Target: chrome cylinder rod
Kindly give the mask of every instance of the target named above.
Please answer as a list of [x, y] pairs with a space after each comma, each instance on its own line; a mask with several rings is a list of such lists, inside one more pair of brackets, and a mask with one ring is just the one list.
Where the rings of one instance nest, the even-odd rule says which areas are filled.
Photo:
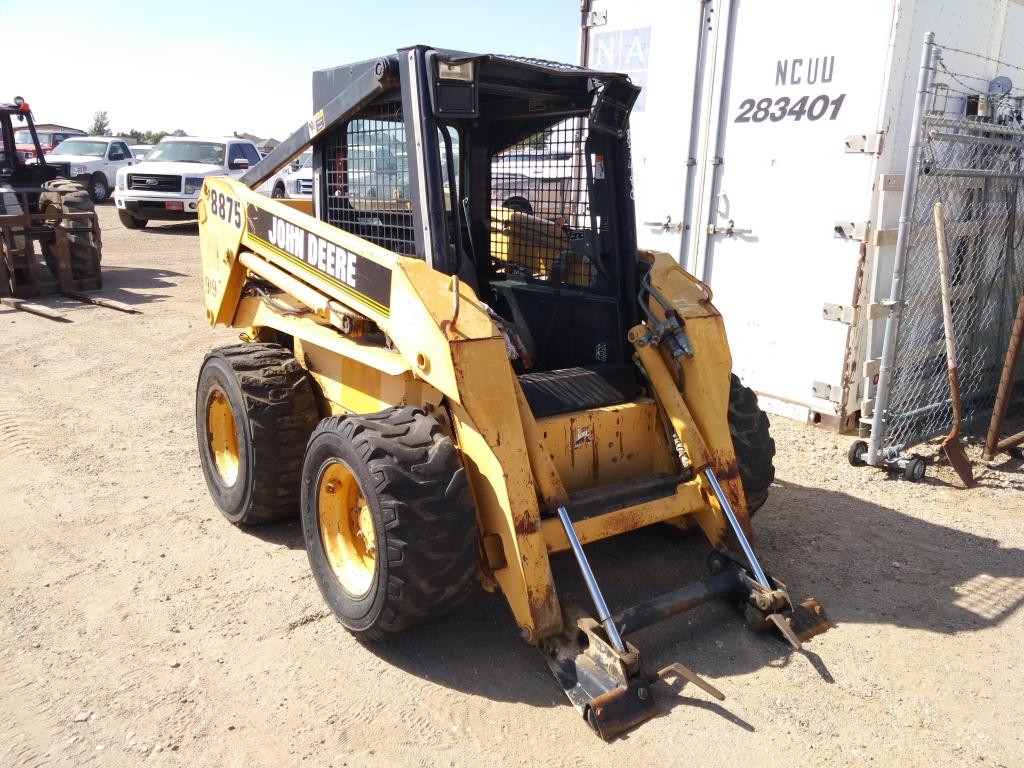
[[757, 559], [750, 544], [737, 519], [712, 469], [704, 469], [704, 475], [711, 487], [738, 541], [758, 583], [765, 589], [771, 591], [772, 588]]
[[604, 628], [612, 647], [620, 654], [625, 652], [625, 647], [617, 628], [613, 620], [582, 547], [573, 527], [567, 511], [564, 506], [559, 506], [556, 510], [583, 576], [589, 593], [596, 609], [598, 619]]

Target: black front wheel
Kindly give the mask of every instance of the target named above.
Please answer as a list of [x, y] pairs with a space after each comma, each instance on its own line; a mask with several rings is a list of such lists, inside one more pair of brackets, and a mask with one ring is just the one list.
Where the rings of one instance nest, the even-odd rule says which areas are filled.
[[770, 434], [770, 421], [759, 405], [756, 394], [749, 388], [744, 386], [736, 375], [732, 373], [730, 381], [730, 396], [728, 416], [729, 425], [747, 505], [747, 511], [750, 516], [764, 504], [775, 476], [774, 457], [776, 451], [774, 441]]
[[146, 219], [138, 218], [123, 210], [119, 210], [118, 213], [119, 220], [121, 221], [122, 225], [129, 229], [143, 229], [149, 221]]
[[378, 641], [450, 610], [467, 594], [472, 585], [477, 556], [477, 526], [473, 502], [457, 450], [435, 419], [417, 408], [405, 407], [362, 416], [335, 416], [323, 420], [310, 438], [303, 466], [301, 508], [305, 544], [313, 575], [324, 599], [345, 628], [362, 640]]
[[109, 194], [109, 187], [105, 177], [100, 173], [96, 173], [91, 178], [88, 185], [88, 191], [90, 197], [94, 203], [99, 203], [105, 201]]

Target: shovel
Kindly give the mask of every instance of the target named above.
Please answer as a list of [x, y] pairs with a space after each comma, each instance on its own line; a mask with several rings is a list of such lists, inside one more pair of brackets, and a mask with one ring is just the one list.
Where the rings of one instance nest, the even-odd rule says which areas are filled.
[[955, 348], [955, 339], [952, 315], [947, 247], [941, 201], [934, 204], [934, 219], [936, 231], [945, 342], [952, 409], [952, 426], [950, 432], [943, 441], [941, 445], [951, 465], [966, 487], [974, 486], [974, 480], [971, 464], [959, 439], [961, 416], [961, 408]]

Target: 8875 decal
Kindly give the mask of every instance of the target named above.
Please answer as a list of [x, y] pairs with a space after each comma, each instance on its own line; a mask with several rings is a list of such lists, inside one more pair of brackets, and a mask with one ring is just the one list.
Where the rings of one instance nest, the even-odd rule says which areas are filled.
[[803, 96], [794, 101], [785, 96], [774, 99], [766, 97], [759, 100], [744, 99], [739, 106], [739, 112], [733, 122], [740, 123], [753, 122], [758, 123], [766, 121], [779, 122], [785, 119], [800, 121], [805, 118], [811, 121], [822, 119], [835, 120], [838, 116], [844, 101], [846, 93], [834, 98], [824, 94], [813, 97]]
[[208, 198], [210, 213], [215, 216], [221, 219], [230, 225], [240, 229], [242, 226], [242, 220], [239, 201], [212, 188], [208, 188], [209, 194]]

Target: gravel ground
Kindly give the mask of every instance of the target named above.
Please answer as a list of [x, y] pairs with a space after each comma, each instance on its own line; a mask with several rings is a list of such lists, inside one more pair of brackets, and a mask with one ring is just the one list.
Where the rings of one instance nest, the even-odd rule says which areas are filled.
[[[106, 295], [138, 306], [139, 316], [47, 298], [73, 321], [58, 323], [0, 307], [4, 358], [0, 412], [0, 766], [381, 766], [725, 765], [1019, 766], [1024, 763], [1021, 640], [1024, 635], [1024, 495], [1020, 461], [979, 470], [979, 487], [964, 492], [947, 466], [932, 467], [924, 483], [912, 484], [845, 464], [849, 439], [776, 418], [778, 481], [754, 522], [761, 559], [799, 595], [819, 597], [836, 626], [797, 655], [769, 637], [756, 636], [725, 606], [706, 606], [636, 636], [650, 668], [681, 660], [727, 693], [721, 705], [691, 686], [658, 687], [664, 714], [607, 746], [589, 732], [562, 696], [537, 652], [521, 641], [501, 598], [480, 593], [450, 617], [375, 648], [358, 644], [328, 615], [310, 576], [297, 522], [243, 532], [223, 520], [209, 499], [198, 464], [193, 423], [194, 382], [206, 349], [235, 339], [232, 332], [207, 328], [202, 313], [196, 226], [159, 224], [138, 233], [122, 229], [109, 205], [102, 207]], [[613, 607], [656, 594], [702, 574], [707, 550], [701, 539], [654, 528], [587, 548]], [[555, 573], [564, 591], [580, 591], [569, 563], [559, 555]]]

